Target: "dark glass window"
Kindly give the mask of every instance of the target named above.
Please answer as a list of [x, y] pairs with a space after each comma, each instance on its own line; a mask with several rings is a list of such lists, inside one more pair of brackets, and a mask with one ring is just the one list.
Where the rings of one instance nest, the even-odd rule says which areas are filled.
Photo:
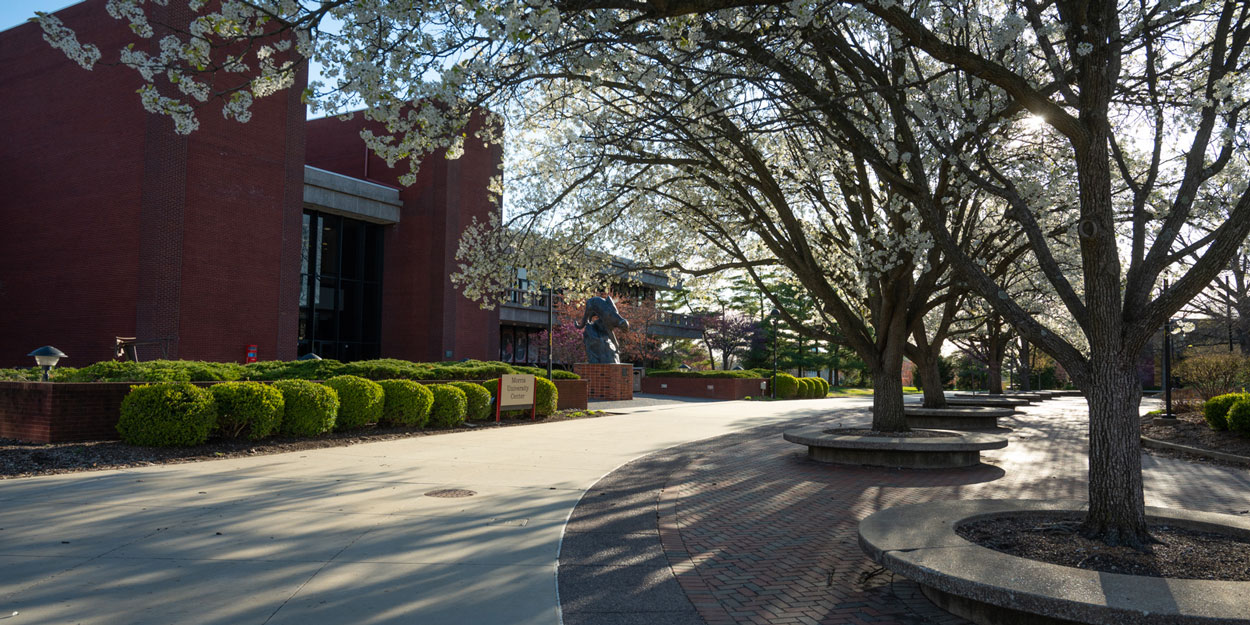
[[333, 215], [306, 211], [304, 217], [298, 354], [303, 355], [313, 351], [324, 358], [332, 358], [344, 361], [377, 358], [380, 353], [381, 290], [383, 226]]

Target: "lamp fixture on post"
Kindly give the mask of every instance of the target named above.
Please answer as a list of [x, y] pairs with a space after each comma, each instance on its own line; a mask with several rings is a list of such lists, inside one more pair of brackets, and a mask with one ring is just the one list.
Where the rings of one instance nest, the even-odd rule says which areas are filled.
[[60, 350], [52, 346], [44, 346], [29, 353], [28, 356], [34, 357], [38, 366], [43, 367], [42, 381], [47, 382], [50, 380], [50, 370], [55, 367], [60, 358], [68, 357]]
[[778, 335], [777, 321], [780, 315], [780, 311], [774, 308], [769, 314], [769, 318], [772, 324], [773, 343], [772, 347], [773, 365], [773, 369], [772, 378], [770, 384], [770, 394], [772, 399], [776, 399], [777, 363], [777, 333]]

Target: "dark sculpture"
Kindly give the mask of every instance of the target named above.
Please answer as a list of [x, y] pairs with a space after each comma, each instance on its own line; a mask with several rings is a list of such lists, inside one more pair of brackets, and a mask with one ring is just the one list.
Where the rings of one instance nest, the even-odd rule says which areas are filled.
[[592, 364], [620, 364], [618, 342], [614, 332], [616, 328], [629, 329], [629, 322], [621, 316], [611, 297], [592, 297], [587, 300], [585, 312], [580, 323], [575, 323], [575, 327], [582, 329], [588, 362]]

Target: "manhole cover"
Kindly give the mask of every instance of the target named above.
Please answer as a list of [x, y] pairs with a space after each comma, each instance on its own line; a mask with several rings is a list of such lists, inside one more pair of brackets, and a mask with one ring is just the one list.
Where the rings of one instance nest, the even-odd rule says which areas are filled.
[[444, 498], [457, 498], [475, 496], [475, 491], [460, 489], [442, 489], [428, 492], [424, 494], [426, 496]]

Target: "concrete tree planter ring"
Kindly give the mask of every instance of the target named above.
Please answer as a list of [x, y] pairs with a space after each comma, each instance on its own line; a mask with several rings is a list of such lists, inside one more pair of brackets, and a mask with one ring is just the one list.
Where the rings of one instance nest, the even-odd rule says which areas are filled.
[[814, 426], [783, 432], [784, 440], [808, 446], [808, 456], [816, 461], [837, 464], [862, 465], [897, 468], [930, 469], [974, 466], [980, 463], [980, 450], [1005, 448], [1008, 442], [1005, 437], [982, 433], [942, 431], [946, 436], [928, 438], [894, 437], [884, 434], [878, 435], [840, 434], [827, 426]]
[[[877, 563], [920, 584], [925, 595], [941, 608], [981, 625], [1078, 623], [1101, 625], [1230, 625], [1250, 622], [1250, 582], [1236, 582], [1149, 577], [1107, 573], [1045, 563], [998, 552], [975, 544], [955, 534], [956, 526], [987, 517], [1033, 514], [1065, 516], [1084, 512], [1084, 501], [992, 500], [967, 500], [934, 502], [888, 508], [867, 517], [859, 524], [859, 543], [864, 552]], [[1250, 536], [1250, 519], [1236, 516], [1149, 507], [1146, 512], [1153, 522], [1240, 536]]]
[[919, 429], [980, 430], [991, 430], [996, 428], [998, 418], [1012, 416], [1016, 412], [1010, 408], [967, 407], [930, 408], [908, 406], [903, 409], [909, 427]]

